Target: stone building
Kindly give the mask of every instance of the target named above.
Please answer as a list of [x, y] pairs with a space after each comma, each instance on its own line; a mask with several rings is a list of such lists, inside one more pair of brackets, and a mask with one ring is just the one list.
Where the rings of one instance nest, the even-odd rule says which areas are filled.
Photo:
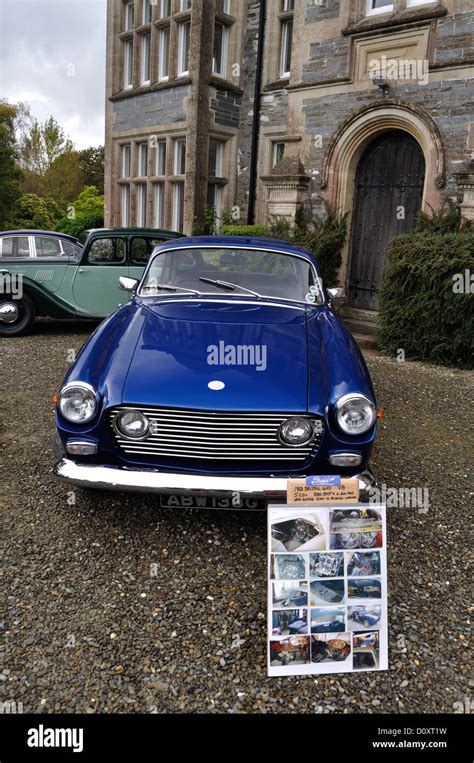
[[318, 214], [325, 199], [348, 215], [350, 231], [338, 280], [348, 288], [348, 305], [355, 310], [376, 311], [386, 246], [391, 237], [410, 228], [418, 209], [438, 208], [445, 194], [460, 199], [466, 216], [474, 217], [474, 179], [472, 161], [474, 130], [472, 77], [474, 17], [470, 0], [137, 0], [108, 0], [106, 158], [106, 223], [112, 226], [128, 225], [164, 227], [189, 233], [208, 205], [243, 222], [262, 223], [283, 215], [293, 221], [298, 207], [309, 206]]

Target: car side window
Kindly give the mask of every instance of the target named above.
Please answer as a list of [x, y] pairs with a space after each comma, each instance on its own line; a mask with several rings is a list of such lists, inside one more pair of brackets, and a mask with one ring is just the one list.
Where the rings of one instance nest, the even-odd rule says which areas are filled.
[[151, 239], [143, 237], [134, 237], [131, 241], [131, 249], [130, 260], [132, 264], [141, 265], [146, 265], [151, 254], [156, 246], [162, 242], [162, 240], [157, 238]]
[[123, 239], [119, 238], [103, 238], [93, 241], [88, 254], [88, 262], [91, 264], [119, 264], [124, 262], [125, 258], [125, 248]]
[[28, 236], [7, 236], [2, 238], [1, 254], [2, 258], [29, 258], [30, 256], [29, 243]]
[[43, 257], [56, 257], [62, 255], [61, 247], [59, 239], [54, 238], [50, 237], [40, 237], [36, 236], [35, 239], [36, 254], [38, 258]]

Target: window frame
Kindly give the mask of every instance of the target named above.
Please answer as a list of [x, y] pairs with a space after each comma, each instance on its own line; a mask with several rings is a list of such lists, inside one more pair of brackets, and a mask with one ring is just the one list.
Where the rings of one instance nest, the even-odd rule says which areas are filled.
[[137, 227], [145, 228], [147, 225], [147, 203], [148, 199], [147, 186], [147, 182], [138, 182], [136, 185], [136, 223]]
[[[151, 84], [151, 32], [146, 34], [141, 35], [140, 44], [140, 85], [143, 86]], [[147, 71], [145, 71], [145, 65], [147, 64]]]
[[[137, 173], [137, 177], [142, 178], [148, 178], [149, 154], [149, 146], [148, 141], [142, 141], [137, 144], [138, 152]], [[145, 173], [143, 173], [142, 169], [145, 169]]]
[[386, 13], [392, 13], [394, 10], [394, 5], [395, 5], [394, 1], [387, 0], [387, 4], [378, 8], [370, 8], [374, 0], [366, 0], [365, 16], [369, 17]]
[[[293, 38], [294, 24], [293, 17], [280, 19], [280, 50], [279, 73], [279, 79], [289, 79], [291, 75], [292, 44]], [[291, 26], [291, 34], [289, 31]]]
[[[158, 29], [158, 43], [159, 47], [158, 52], [158, 82], [165, 82], [169, 81], [170, 75], [170, 61], [171, 39], [171, 30], [169, 25]], [[163, 39], [167, 37], [166, 58], [164, 56], [164, 52], [165, 48], [163, 44]], [[166, 63], [166, 75], [164, 73]]]
[[[218, 76], [225, 78], [227, 77], [229, 44], [229, 27], [225, 24], [219, 21], [216, 21], [214, 27], [214, 40], [213, 45], [212, 68], [212, 73]], [[222, 30], [221, 47], [220, 68], [218, 69], [216, 65], [217, 60], [214, 54], [215, 52], [216, 34], [217, 26]]]
[[[165, 225], [165, 180], [153, 184], [153, 228], [164, 229]], [[158, 196], [160, 197], [158, 206]]]
[[[132, 152], [130, 142], [125, 144], [121, 144], [121, 178], [131, 178], [131, 156]], [[128, 153], [128, 158], [126, 157]], [[128, 166], [128, 171], [126, 170]]]
[[[130, 227], [131, 217], [131, 187], [129, 183], [120, 185], [120, 217], [121, 227], [126, 228]], [[126, 202], [126, 209], [125, 206], [125, 200]]]
[[[177, 69], [177, 77], [181, 77], [188, 76], [190, 71], [189, 64], [190, 42], [191, 23], [189, 19], [178, 23]], [[187, 65], [185, 60], [186, 54], [187, 53]], [[186, 50], [186, 43], [187, 45], [187, 52]]]
[[[173, 176], [178, 177], [184, 177], [186, 173], [186, 137], [179, 136], [174, 138], [173, 161]], [[184, 161], [184, 168], [183, 172], [178, 172], [179, 166], [179, 157]], [[178, 146], [182, 146], [182, 152], [181, 157], [178, 156]]]
[[135, 5], [133, 0], [128, 0], [130, 1], [124, 3], [124, 19], [123, 30], [126, 32], [133, 31], [135, 24]]
[[[183, 181], [176, 181], [171, 184], [172, 188], [172, 229], [177, 232], [183, 232], [184, 224], [184, 210], [185, 200], [184, 193], [185, 185]], [[182, 206], [178, 207], [177, 201]]]
[[128, 90], [133, 89], [134, 85], [133, 76], [133, 68], [134, 48], [133, 39], [129, 39], [123, 40], [123, 82], [122, 80], [123, 90]]

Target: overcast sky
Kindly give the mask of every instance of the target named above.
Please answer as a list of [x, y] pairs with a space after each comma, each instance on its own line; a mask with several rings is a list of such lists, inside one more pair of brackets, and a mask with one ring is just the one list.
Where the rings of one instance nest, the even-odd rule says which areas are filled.
[[0, 96], [12, 103], [27, 101], [31, 107], [32, 114], [41, 121], [52, 115], [57, 119], [78, 149], [104, 144], [105, 78], [105, 46], [106, 0], [0, 0]]

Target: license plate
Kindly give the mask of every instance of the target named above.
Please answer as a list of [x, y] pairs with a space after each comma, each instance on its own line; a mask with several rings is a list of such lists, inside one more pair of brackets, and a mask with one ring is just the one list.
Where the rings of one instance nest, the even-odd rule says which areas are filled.
[[167, 508], [191, 508], [214, 509], [241, 510], [256, 511], [265, 509], [265, 501], [262, 499], [255, 499], [242, 497], [237, 500], [232, 495], [226, 496], [196, 496], [174, 495], [160, 495], [160, 502], [161, 506]]

